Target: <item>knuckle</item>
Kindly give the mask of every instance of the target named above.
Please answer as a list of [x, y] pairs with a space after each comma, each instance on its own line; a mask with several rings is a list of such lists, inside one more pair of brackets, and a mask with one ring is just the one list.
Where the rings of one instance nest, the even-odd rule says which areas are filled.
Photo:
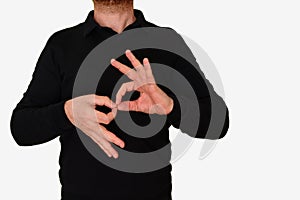
[[109, 120], [101, 120], [101, 123], [108, 125], [109, 124]]
[[107, 118], [106, 121], [107, 125], [108, 124], [114, 119], [110, 118]]

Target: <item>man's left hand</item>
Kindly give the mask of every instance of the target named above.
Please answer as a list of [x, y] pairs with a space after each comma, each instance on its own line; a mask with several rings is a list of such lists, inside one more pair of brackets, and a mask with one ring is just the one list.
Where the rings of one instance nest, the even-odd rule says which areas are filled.
[[[126, 53], [127, 58], [129, 59], [134, 68], [133, 69], [121, 63], [114, 59], [111, 60], [111, 64], [130, 79], [133, 81], [125, 83], [121, 86], [116, 96], [116, 102], [118, 110], [144, 112], [143, 113], [164, 115], [168, 114], [172, 111], [173, 107], [173, 99], [168, 96], [165, 92], [158, 87], [155, 81], [149, 61], [146, 57], [143, 60], [143, 64], [138, 60], [130, 50], [127, 50]], [[122, 101], [122, 97], [127, 93], [132, 91], [136, 91], [140, 92], [140, 96], [137, 100], [131, 101]]]

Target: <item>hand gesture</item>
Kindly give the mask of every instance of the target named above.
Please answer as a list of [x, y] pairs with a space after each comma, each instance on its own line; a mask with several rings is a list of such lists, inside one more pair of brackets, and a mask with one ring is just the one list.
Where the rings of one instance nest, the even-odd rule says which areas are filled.
[[[134, 55], [131, 51], [127, 50], [126, 53], [127, 58], [129, 59], [134, 68], [133, 69], [121, 63], [114, 59], [111, 60], [111, 64], [130, 79], [133, 81], [125, 83], [121, 86], [116, 96], [116, 102], [118, 110], [129, 111], [133, 111], [142, 112], [150, 114], [157, 114], [164, 115], [168, 114], [172, 111], [173, 105], [173, 100], [162, 90], [158, 87], [155, 81], [149, 61], [147, 58], [144, 58], [143, 65], [140, 62]], [[123, 101], [122, 103], [122, 98], [126, 93], [135, 90], [140, 92], [140, 96], [137, 100], [133, 101]]]
[[125, 143], [114, 134], [106, 129], [102, 124], [109, 124], [113, 120], [115, 116], [115, 112], [111, 112], [107, 114], [100, 112], [95, 109], [96, 105], [101, 106], [105, 106], [109, 108], [116, 109], [116, 104], [112, 102], [109, 98], [104, 96], [90, 95], [85, 95], [69, 100], [65, 104], [65, 112], [67, 116], [73, 125], [77, 127], [93, 140], [109, 157], [113, 156], [115, 158], [119, 157], [117, 151], [112, 147], [111, 143], [113, 143], [123, 148], [124, 148]]

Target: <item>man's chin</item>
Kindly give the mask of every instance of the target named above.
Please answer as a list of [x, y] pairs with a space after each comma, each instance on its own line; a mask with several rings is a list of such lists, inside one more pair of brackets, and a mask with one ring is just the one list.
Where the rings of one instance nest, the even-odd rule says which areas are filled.
[[123, 5], [132, 4], [133, 2], [133, 0], [94, 0], [95, 3], [99, 3], [99, 4], [112, 6], [119, 5]]

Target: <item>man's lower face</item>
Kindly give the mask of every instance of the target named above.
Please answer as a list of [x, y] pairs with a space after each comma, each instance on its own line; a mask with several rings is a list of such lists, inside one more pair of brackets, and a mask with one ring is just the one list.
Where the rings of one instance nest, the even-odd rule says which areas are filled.
[[100, 3], [106, 5], [116, 5], [129, 4], [133, 3], [133, 0], [93, 0], [97, 3]]

